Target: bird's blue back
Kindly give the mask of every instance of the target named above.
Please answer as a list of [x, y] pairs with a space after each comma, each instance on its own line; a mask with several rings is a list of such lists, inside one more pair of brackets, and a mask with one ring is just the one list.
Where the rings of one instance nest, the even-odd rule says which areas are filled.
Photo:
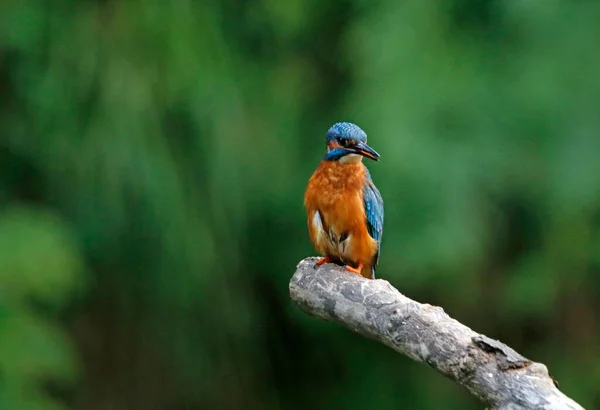
[[371, 178], [369, 171], [367, 169], [365, 184], [363, 190], [364, 206], [367, 219], [367, 229], [371, 237], [377, 241], [378, 241], [378, 249], [372, 264], [372, 270], [373, 280], [375, 277], [376, 266], [379, 258], [379, 252], [383, 229], [384, 213], [384, 206], [382, 197], [379, 191], [374, 184]]

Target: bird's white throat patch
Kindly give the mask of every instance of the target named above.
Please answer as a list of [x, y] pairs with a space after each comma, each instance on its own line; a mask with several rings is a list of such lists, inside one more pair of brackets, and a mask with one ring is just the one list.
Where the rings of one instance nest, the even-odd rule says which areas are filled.
[[356, 163], [362, 161], [363, 157], [362, 155], [356, 154], [348, 154], [339, 159], [340, 164]]

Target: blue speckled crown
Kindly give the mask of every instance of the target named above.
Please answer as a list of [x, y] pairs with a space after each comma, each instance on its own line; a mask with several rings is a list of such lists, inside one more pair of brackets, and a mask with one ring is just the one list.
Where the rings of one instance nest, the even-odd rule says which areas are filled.
[[340, 122], [335, 124], [328, 130], [326, 138], [326, 142], [335, 139], [339, 136], [343, 138], [354, 140], [354, 141], [366, 143], [367, 139], [367, 134], [358, 126], [352, 123], [346, 122]]

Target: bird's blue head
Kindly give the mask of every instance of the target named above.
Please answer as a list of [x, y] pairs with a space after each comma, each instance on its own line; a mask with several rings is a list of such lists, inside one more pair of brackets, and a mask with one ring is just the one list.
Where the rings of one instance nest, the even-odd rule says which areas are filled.
[[367, 140], [367, 135], [361, 128], [354, 124], [347, 122], [341, 122], [333, 125], [328, 131], [326, 136], [327, 152], [324, 158], [325, 160], [345, 162], [353, 162], [360, 161], [363, 156], [373, 160], [378, 161], [380, 157], [378, 153], [366, 144]]

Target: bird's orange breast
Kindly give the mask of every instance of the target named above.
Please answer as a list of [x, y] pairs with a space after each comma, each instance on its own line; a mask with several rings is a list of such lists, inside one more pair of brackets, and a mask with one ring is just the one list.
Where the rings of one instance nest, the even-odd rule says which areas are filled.
[[377, 251], [377, 242], [368, 234], [363, 198], [363, 191], [367, 170], [362, 162], [342, 164], [336, 161], [327, 161], [323, 160], [310, 179], [305, 193], [304, 202], [308, 215], [308, 224], [310, 237], [317, 251], [326, 256], [331, 256], [342, 261], [356, 266], [360, 264], [366, 265], [363, 271], [369, 270], [365, 276], [371, 277], [370, 266]]

